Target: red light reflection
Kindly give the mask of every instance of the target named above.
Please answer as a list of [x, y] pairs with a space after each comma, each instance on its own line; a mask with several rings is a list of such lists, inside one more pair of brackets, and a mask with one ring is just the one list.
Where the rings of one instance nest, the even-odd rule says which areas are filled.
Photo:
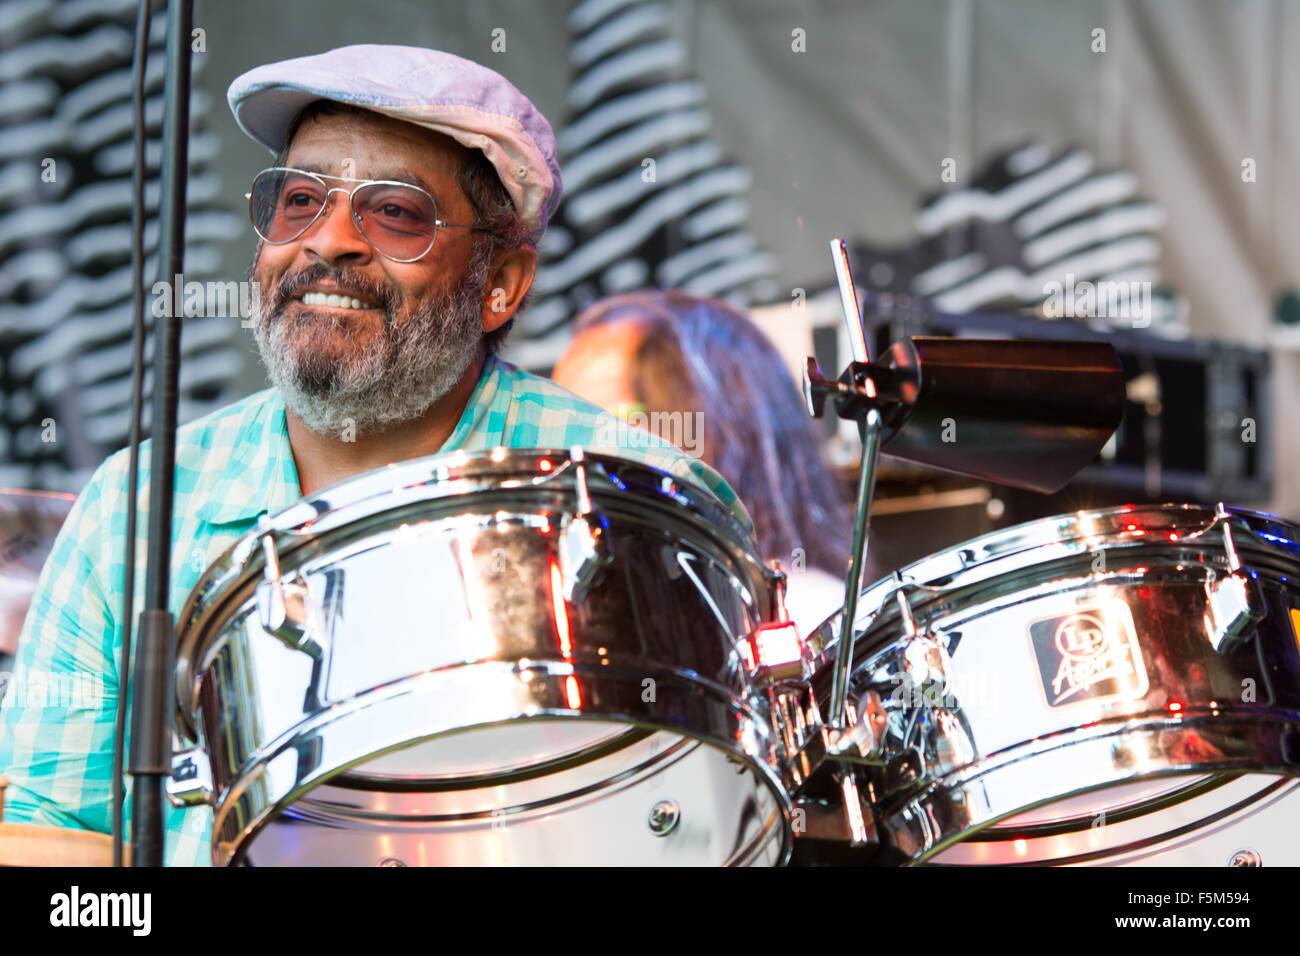
[[581, 692], [576, 677], [571, 675], [567, 677], [565, 682], [567, 703], [571, 709], [577, 710], [581, 708], [582, 704]]
[[572, 648], [569, 622], [567, 614], [567, 606], [564, 598], [561, 572], [555, 559], [550, 558], [550, 575], [554, 618], [561, 654], [567, 659], [572, 659]]

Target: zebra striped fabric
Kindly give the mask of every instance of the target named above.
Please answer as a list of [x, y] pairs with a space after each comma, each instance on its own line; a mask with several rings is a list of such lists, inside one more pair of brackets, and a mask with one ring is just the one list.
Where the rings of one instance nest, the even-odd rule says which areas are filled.
[[724, 299], [741, 307], [778, 296], [776, 259], [761, 247], [748, 229], [750, 172], [730, 159], [710, 135], [712, 123], [704, 87], [692, 74], [688, 52], [674, 29], [668, 4], [643, 0], [576, 0], [570, 13], [572, 79], [568, 100], [570, 111], [558, 140], [566, 194], [542, 244], [533, 305], [522, 315], [510, 344], [510, 360], [534, 369], [549, 368], [567, 343], [571, 317], [599, 297], [648, 287], [677, 288]]
[[[1091, 155], [1079, 148], [1054, 151], [1032, 142], [996, 155], [969, 183], [925, 199], [916, 215], [917, 241], [903, 248], [881, 249], [859, 241], [852, 246], [856, 280], [871, 292], [918, 297], [933, 309], [951, 314], [998, 308], [1037, 308], [1049, 318], [1078, 318], [1110, 326], [1144, 328], [1176, 337], [1187, 334], [1176, 301], [1152, 291], [1159, 284], [1160, 232], [1166, 222], [1163, 209], [1139, 196], [1136, 177], [1125, 169], [1098, 169]], [[1146, 314], [1113, 314], [1100, 291], [1112, 288], [1145, 296]]]
[[[133, 115], [130, 67], [136, 7], [134, 0], [13, 0], [0, 6], [0, 200], [0, 485], [77, 491], [108, 452], [125, 444], [128, 435], [131, 309], [130, 235]], [[242, 221], [219, 204], [220, 180], [212, 168], [219, 152], [217, 138], [205, 130], [210, 98], [195, 89], [192, 103], [185, 281], [204, 281], [220, 267], [215, 241], [242, 236]], [[204, 307], [205, 314], [184, 319], [180, 421], [197, 418], [233, 399], [232, 383], [241, 366], [239, 317]], [[148, 135], [146, 199], [150, 220], [146, 234], [145, 291], [156, 280], [157, 221], [165, 16], [160, 12], [152, 19], [146, 93]], [[194, 53], [194, 70], [204, 69], [205, 53]]]

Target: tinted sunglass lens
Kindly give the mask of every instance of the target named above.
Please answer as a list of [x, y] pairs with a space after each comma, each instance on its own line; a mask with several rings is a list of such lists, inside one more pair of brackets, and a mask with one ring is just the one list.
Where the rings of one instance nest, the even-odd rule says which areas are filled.
[[412, 260], [421, 257], [433, 244], [437, 222], [436, 208], [430, 196], [421, 190], [414, 187], [382, 183], [375, 183], [360, 187], [353, 196], [353, 208], [360, 221], [360, 229], [378, 251], [393, 258]]
[[[433, 245], [437, 227], [437, 210], [432, 198], [420, 188], [400, 184], [370, 183], [358, 187], [352, 195], [352, 209], [360, 231], [379, 253], [394, 259], [412, 262], [424, 255]], [[331, 192], [322, 181], [307, 174], [289, 170], [271, 169], [260, 173], [254, 181], [250, 196], [250, 215], [257, 233], [270, 243], [285, 243], [298, 238], [317, 220]]]
[[250, 211], [255, 228], [269, 242], [287, 242], [304, 232], [318, 216], [325, 201], [327, 191], [321, 182], [303, 174], [278, 170], [261, 173], [255, 180], [250, 199]]

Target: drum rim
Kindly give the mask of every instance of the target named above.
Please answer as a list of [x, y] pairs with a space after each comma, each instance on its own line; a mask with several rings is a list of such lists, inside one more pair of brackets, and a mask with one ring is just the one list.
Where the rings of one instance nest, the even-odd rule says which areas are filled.
[[[570, 450], [551, 448], [507, 449], [498, 448], [478, 453], [454, 452], [434, 455], [375, 469], [337, 483], [298, 500], [266, 518], [265, 524], [240, 536], [205, 569], [186, 600], [180, 619], [187, 622], [195, 606], [224, 586], [227, 578], [245, 568], [261, 569], [258, 543], [269, 531], [282, 558], [293, 553], [296, 544], [304, 537], [303, 525], [311, 525], [310, 535], [323, 535], [367, 517], [376, 517], [403, 508], [429, 502], [457, 500], [485, 491], [526, 493], [558, 484], [573, 463]], [[648, 480], [637, 483], [637, 497], [656, 501], [752, 559], [757, 557], [756, 539], [714, 495], [685, 478], [645, 463], [612, 455], [582, 451], [585, 462], [606, 468], [617, 467], [619, 482], [625, 485], [624, 473]], [[501, 485], [501, 475], [527, 475], [536, 478], [528, 484]], [[610, 495], [611, 486], [588, 479], [593, 497]], [[537, 463], [545, 459], [554, 462], [549, 469], [541, 469]], [[400, 501], [393, 502], [393, 492], [404, 491]], [[665, 478], [673, 486], [671, 492], [662, 486]], [[351, 493], [342, 500], [337, 497], [345, 491]], [[753, 547], [736, 548], [739, 542]]]
[[[1215, 508], [1191, 503], [1161, 503], [1120, 506], [1104, 509], [1069, 512], [1025, 522], [977, 536], [911, 562], [888, 577], [879, 579], [861, 590], [856, 618], [855, 658], [863, 653], [864, 639], [898, 589], [915, 587], [922, 592], [948, 594], [1015, 570], [1024, 570], [1056, 561], [1064, 563], [1088, 557], [1098, 551], [1156, 549], [1157, 541], [1145, 539], [1152, 526], [1126, 527], [1142, 517], [1163, 516], [1187, 518], [1159, 530], [1179, 534], [1178, 542], [1187, 547], [1209, 547], [1222, 551], [1221, 539], [1199, 540], [1214, 521]], [[1280, 530], [1296, 548], [1294, 562], [1300, 570], [1300, 524], [1267, 512], [1228, 506], [1225, 511], [1253, 533], [1238, 536], [1236, 544], [1243, 557], [1261, 555], [1276, 557], [1278, 551], [1255, 537], [1261, 530], [1276, 537]], [[806, 642], [818, 666], [827, 666], [835, 659], [843, 623], [843, 609], [832, 614], [808, 635]], [[987, 573], [991, 565], [1002, 563], [1007, 567], [996, 574]], [[1043, 546], [1058, 545], [1057, 552], [1044, 557]], [[1086, 522], [1091, 522], [1092, 532], [1085, 533], [1077, 529]], [[1060, 533], [1067, 528], [1076, 529], [1068, 537]]]
[[[990, 833], [994, 826], [1029, 810], [1087, 793], [1103, 793], [1114, 786], [1182, 775], [1214, 776], [1220, 774], [1261, 775], [1277, 778], [1256, 792], [1251, 801], [1262, 798], [1281, 781], [1300, 781], [1300, 766], [1280, 763], [1261, 764], [1256, 757], [1257, 748], [1234, 759], [1194, 764], [1168, 764], [1066, 793], [1054, 793], [1027, 802], [1022, 799], [1008, 801], [982, 815], [974, 816], [964, 825], [916, 825], [917, 817], [931, 820], [936, 807], [967, 785], [1004, 776], [1007, 771], [1042, 754], [1032, 748], [1036, 741], [1027, 741], [980, 763], [934, 780], [919, 792], [889, 801], [888, 808], [877, 806], [877, 821], [895, 842], [902, 833], [921, 848], [915, 852], [903, 851], [911, 865], [923, 864], [950, 847]], [[1239, 710], [1225, 712], [1194, 714], [1172, 721], [1151, 717], [1139, 721], [1118, 719], [1099, 726], [1086, 742], [1076, 738], [1058, 749], [1076, 755], [1078, 743], [1102, 743], [1116, 736], [1148, 736], [1163, 732], [1179, 738], [1210, 734], [1240, 740], [1247, 732], [1257, 732], [1257, 740], [1282, 748], [1284, 736], [1300, 731], [1300, 713], [1269, 715]], [[1195, 830], [1214, 821], [1215, 816], [1144, 838], [1143, 845], [1152, 845]], [[1128, 851], [1128, 844], [1103, 853], [1100, 860]], [[1014, 842], [1011, 835], [995, 842]], [[1040, 860], [1041, 865], [1053, 864], [1054, 860]], [[1163, 803], [1163, 796], [1151, 802]]]
[[[563, 480], [574, 460], [571, 450], [550, 448], [495, 449], [474, 453], [460, 451], [435, 455], [376, 469], [335, 484], [294, 503], [269, 518], [266, 526], [247, 531], [207, 567], [188, 595], [177, 621], [177, 649], [174, 672], [176, 726], [188, 740], [196, 739], [199, 662], [211, 656], [210, 622], [240, 602], [243, 591], [265, 574], [262, 536], [271, 533], [284, 572], [295, 568], [299, 556], [364, 521], [379, 529], [387, 526], [386, 517], [424, 505], [439, 510], [482, 499], [485, 492], [499, 496], [538, 494], [572, 486]], [[642, 462], [583, 450], [583, 460], [607, 469], [613, 466], [621, 487], [589, 480], [588, 485], [595, 507], [617, 495], [620, 505], [630, 500], [684, 523], [730, 557], [734, 568], [746, 574], [756, 595], [765, 593], [772, 575], [759, 554], [756, 541], [715, 496], [681, 477]], [[501, 485], [502, 476], [545, 475], [536, 483]], [[350, 491], [355, 496], [331, 505], [340, 492]], [[552, 460], [552, 467], [543, 471], [537, 463], [542, 459]], [[638, 480], [631, 497], [629, 476]], [[391, 493], [399, 489], [406, 493], [394, 501]]]
[[[396, 463], [356, 475], [300, 498], [270, 518], [271, 530], [291, 531], [306, 523], [329, 528], [367, 514], [390, 510], [382, 504], [394, 490], [419, 490], [412, 500], [428, 501], [502, 487], [496, 480], [502, 475], [532, 476], [529, 485], [545, 486], [567, 475], [570, 467], [578, 461], [573, 454], [580, 451], [584, 463], [656, 479], [654, 484], [639, 490], [654, 490], [657, 494], [698, 511], [712, 523], [726, 525], [744, 537], [744, 529], [719, 499], [687, 478], [638, 460], [578, 447], [573, 449], [551, 447], [515, 448], [500, 446], [476, 452], [458, 451], [440, 453]], [[671, 493], [659, 485], [665, 477], [675, 486]], [[551, 467], [541, 468], [540, 461], [548, 460]], [[602, 486], [593, 480], [594, 490]]]

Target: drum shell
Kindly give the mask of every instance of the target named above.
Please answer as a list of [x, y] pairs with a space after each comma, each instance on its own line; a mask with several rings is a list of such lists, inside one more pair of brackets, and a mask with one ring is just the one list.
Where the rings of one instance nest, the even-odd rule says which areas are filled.
[[[211, 767], [215, 807], [214, 860], [235, 863], [250, 851], [262, 826], [313, 788], [382, 753], [475, 727], [512, 726], [546, 717], [626, 723], [723, 748], [754, 774], [779, 819], [788, 813], [765, 717], [749, 693], [736, 642], [772, 614], [771, 578], [747, 537], [708, 496], [659, 471], [616, 459], [588, 460], [588, 486], [603, 564], [585, 587], [572, 583], [564, 542], [566, 528], [577, 519], [572, 469], [563, 452], [518, 453], [440, 473], [415, 463], [377, 483], [343, 486], [275, 519], [280, 573], [308, 590], [317, 653], [304, 653], [262, 627], [256, 594], [266, 568], [251, 536], [209, 570], [186, 606], [179, 663], [180, 727], [203, 740]], [[425, 767], [415, 785], [402, 773], [368, 776], [401, 790], [444, 789], [477, 777], [487, 793], [506, 767], [461, 753], [458, 767]], [[516, 810], [455, 798], [419, 808], [426, 834], [439, 813], [462, 828], [468, 818]], [[770, 863], [783, 857], [783, 834], [754, 853]], [[525, 753], [519, 759], [533, 768], [547, 756]], [[366, 806], [365, 813], [394, 804], [387, 796]]]
[[[1180, 800], [1173, 780], [1215, 787], [1237, 772], [1300, 775], [1300, 658], [1296, 633], [1300, 528], [1270, 516], [1233, 509], [1236, 544], [1264, 599], [1266, 614], [1240, 645], [1215, 650], [1205, 630], [1210, 586], [1228, 575], [1221, 525], [1214, 525], [1214, 510], [1190, 506], [1153, 506], [1062, 516], [993, 533], [918, 562], [899, 573], [918, 637], [907, 637], [895, 582], [883, 581], [864, 592], [850, 693], [855, 702], [876, 694], [889, 716], [884, 742], [871, 765], [859, 769], [882, 839], [914, 861], [930, 860], [960, 840], [1012, 840], [1132, 818]], [[1133, 665], [1125, 679], [1098, 679], [1060, 649], [1080, 620], [1099, 620], [1115, 652], [1111, 661]], [[834, 618], [810, 639], [821, 650], [813, 690], [823, 704], [828, 698], [840, 622]], [[1148, 807], [1118, 804], [1101, 790], [1165, 778], [1172, 789], [1146, 788]], [[1035, 808], [1054, 824], [988, 831]], [[1072, 824], [1049, 808], [1074, 798], [1079, 809]], [[1129, 845], [1096, 852], [1095, 859], [1133, 849]]]

